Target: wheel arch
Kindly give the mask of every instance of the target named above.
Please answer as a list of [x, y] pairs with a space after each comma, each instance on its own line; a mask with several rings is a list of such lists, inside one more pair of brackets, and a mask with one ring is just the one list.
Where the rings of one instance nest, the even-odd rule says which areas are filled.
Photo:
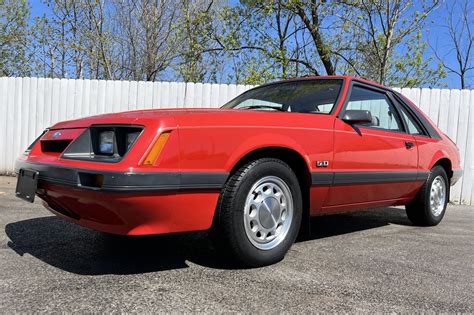
[[311, 177], [311, 172], [307, 161], [301, 153], [291, 148], [278, 146], [267, 146], [254, 149], [248, 152], [239, 159], [233, 166], [230, 172], [231, 175], [242, 166], [250, 162], [260, 158], [274, 158], [279, 159], [288, 164], [295, 174], [300, 185], [303, 201], [303, 213], [300, 232], [305, 233], [309, 233], [309, 230], [307, 231], [309, 225], [310, 211], [310, 199]]
[[281, 160], [288, 164], [298, 178], [299, 181], [304, 180], [302, 183], [309, 186], [311, 179], [311, 173], [308, 166], [306, 159], [297, 151], [293, 149], [287, 147], [273, 146], [267, 146], [254, 149], [248, 152], [244, 155], [238, 160], [233, 165], [230, 171], [231, 174], [242, 166], [251, 161], [261, 158], [276, 158]]
[[451, 160], [445, 157], [442, 158], [438, 159], [433, 165], [431, 168], [431, 169], [435, 167], [436, 166], [442, 166], [445, 171], [450, 181], [453, 175], [452, 164]]

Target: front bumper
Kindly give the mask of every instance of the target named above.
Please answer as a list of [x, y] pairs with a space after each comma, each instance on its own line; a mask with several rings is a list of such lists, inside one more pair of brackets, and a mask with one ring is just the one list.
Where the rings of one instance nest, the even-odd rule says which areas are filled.
[[196, 172], [192, 173], [174, 172], [116, 172], [74, 168], [48, 164], [34, 163], [23, 160], [18, 160], [16, 166], [17, 171], [23, 169], [38, 171], [39, 175], [37, 194], [45, 202], [45, 206], [54, 213], [69, 221], [97, 230], [114, 234], [133, 235], [158, 234], [188, 231], [205, 230], [210, 228], [220, 191], [229, 175], [225, 173], [204, 173]]
[[215, 189], [220, 190], [223, 186], [228, 176], [228, 173], [208, 172], [131, 172], [109, 171], [75, 168], [49, 164], [34, 163], [23, 160], [17, 160], [15, 167], [17, 174], [20, 169], [25, 169], [38, 171], [40, 181], [45, 181], [50, 183], [106, 192], [163, 192], [187, 190], [206, 190]]

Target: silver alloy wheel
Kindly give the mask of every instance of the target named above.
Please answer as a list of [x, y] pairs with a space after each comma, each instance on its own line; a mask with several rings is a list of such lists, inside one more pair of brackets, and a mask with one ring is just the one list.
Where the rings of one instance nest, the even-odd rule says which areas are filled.
[[430, 197], [430, 208], [434, 216], [436, 217], [442, 214], [445, 205], [446, 199], [446, 182], [442, 176], [437, 176], [433, 181], [431, 186]]
[[257, 181], [250, 190], [247, 196], [244, 208], [244, 223], [246, 234], [250, 242], [257, 248], [263, 250], [269, 250], [274, 248], [280, 244], [286, 237], [289, 231], [293, 218], [293, 201], [291, 192], [287, 184], [281, 179], [275, 176], [266, 176]]

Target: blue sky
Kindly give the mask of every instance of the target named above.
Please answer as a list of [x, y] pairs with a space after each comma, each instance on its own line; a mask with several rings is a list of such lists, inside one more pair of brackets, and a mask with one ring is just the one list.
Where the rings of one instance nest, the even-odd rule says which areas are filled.
[[[448, 16], [448, 15], [444, 2], [440, 7], [431, 14], [427, 29], [423, 34], [424, 38], [430, 42], [433, 47], [437, 48], [440, 56], [446, 56], [446, 59], [449, 66], [456, 66], [456, 61], [455, 54], [452, 50], [452, 47], [450, 43], [450, 38], [447, 34], [447, 30], [443, 25]], [[460, 88], [459, 76], [452, 74], [448, 74], [448, 77], [443, 81], [451, 88]], [[466, 83], [471, 86], [469, 87], [474, 89], [474, 71], [472, 71]], [[427, 56], [433, 56], [435, 66], [438, 63], [428, 46], [428, 52]], [[474, 16], [474, 1], [470, 0], [471, 4], [471, 16]], [[458, 7], [454, 13], [461, 17], [461, 12]], [[472, 28], [474, 29], [474, 18], [471, 21]], [[454, 0], [445, 0], [449, 2]]]
[[[448, 64], [452, 66], [456, 61], [454, 52], [450, 51], [450, 48], [447, 43], [449, 40], [446, 29], [442, 25], [447, 17], [447, 12], [443, 2], [430, 16], [426, 28], [423, 32], [423, 37], [430, 42], [432, 46], [437, 47], [440, 56], [445, 56]], [[31, 8], [32, 17], [36, 16], [47, 15], [50, 13], [50, 8], [44, 4], [42, 0], [31, 0], [29, 1]], [[460, 84], [458, 76], [453, 74], [448, 74], [448, 77], [441, 82], [445, 83], [449, 88], [460, 88]], [[432, 53], [429, 47], [427, 49], [426, 57], [433, 57], [432, 67], [436, 67], [438, 62]], [[474, 71], [473, 70], [468, 78], [467, 83], [471, 88], [474, 88]], [[474, 16], [474, 0], [471, 8], [471, 16]], [[230, 0], [231, 5], [232, 4], [238, 1], [235, 0]], [[455, 13], [460, 15], [460, 11], [456, 9]], [[474, 17], [472, 20], [473, 28], [474, 30]], [[447, 1], [455, 1], [453, 0], [444, 0]], [[417, 1], [415, 0], [415, 7]]]

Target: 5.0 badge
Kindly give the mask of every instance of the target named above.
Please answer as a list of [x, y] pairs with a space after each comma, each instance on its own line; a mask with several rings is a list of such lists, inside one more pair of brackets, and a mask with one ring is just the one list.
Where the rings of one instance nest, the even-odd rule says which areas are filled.
[[324, 167], [328, 167], [329, 165], [329, 161], [316, 161], [316, 167], [320, 168]]

